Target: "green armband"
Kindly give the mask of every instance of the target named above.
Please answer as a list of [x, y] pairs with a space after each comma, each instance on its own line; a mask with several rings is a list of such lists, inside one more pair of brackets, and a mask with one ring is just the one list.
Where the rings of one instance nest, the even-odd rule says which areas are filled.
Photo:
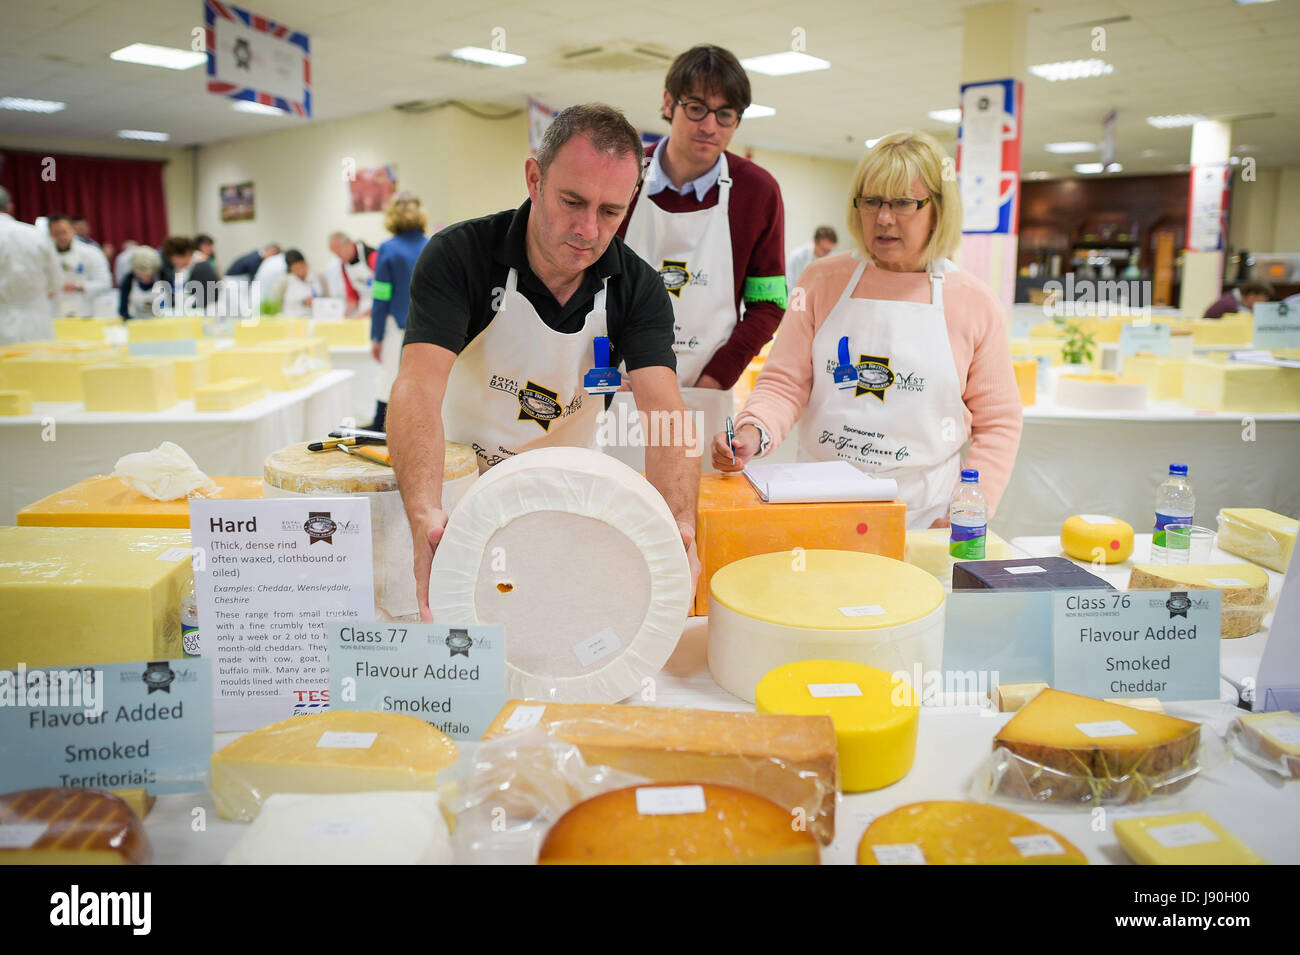
[[392, 284], [387, 282], [373, 281], [372, 288], [373, 299], [381, 301], [390, 301], [392, 298]]
[[747, 302], [759, 302], [770, 301], [785, 309], [788, 300], [785, 276], [757, 277], [750, 276], [745, 279], [743, 290], [743, 299]]

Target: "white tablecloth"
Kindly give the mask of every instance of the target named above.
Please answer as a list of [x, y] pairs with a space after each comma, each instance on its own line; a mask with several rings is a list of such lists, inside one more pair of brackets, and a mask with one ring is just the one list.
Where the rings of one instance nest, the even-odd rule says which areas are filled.
[[355, 420], [355, 425], [360, 427], [372, 422], [374, 416], [378, 389], [380, 364], [373, 359], [369, 347], [346, 347], [329, 349], [332, 368], [352, 371], [354, 376], [349, 383], [350, 394], [349, 413]]
[[194, 412], [192, 401], [182, 401], [169, 411], [143, 414], [85, 412], [81, 403], [37, 403], [30, 415], [0, 418], [0, 435], [5, 451], [0, 460], [0, 524], [14, 524], [19, 508], [93, 475], [110, 473], [123, 454], [151, 449], [168, 440], [187, 450], [202, 471], [216, 475], [261, 475], [265, 458], [273, 451], [286, 445], [323, 437], [351, 412], [349, 401], [352, 371], [332, 370], [301, 390], [270, 393], [262, 400], [231, 412]]

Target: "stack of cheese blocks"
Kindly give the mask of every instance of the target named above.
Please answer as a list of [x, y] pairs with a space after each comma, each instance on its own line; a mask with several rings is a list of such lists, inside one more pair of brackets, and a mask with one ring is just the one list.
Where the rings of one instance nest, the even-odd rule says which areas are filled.
[[1182, 401], [1193, 408], [1232, 413], [1300, 413], [1300, 369], [1254, 364], [1230, 360], [1226, 355], [1212, 354], [1188, 359], [1184, 367]]

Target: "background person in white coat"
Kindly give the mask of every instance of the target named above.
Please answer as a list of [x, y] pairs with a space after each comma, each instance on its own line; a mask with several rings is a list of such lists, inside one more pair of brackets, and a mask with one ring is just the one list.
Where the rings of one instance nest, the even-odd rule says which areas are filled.
[[787, 284], [790, 289], [796, 285], [801, 274], [813, 260], [823, 258], [834, 252], [838, 242], [837, 234], [833, 227], [823, 224], [815, 230], [812, 241], [800, 246], [792, 252], [788, 260]]
[[113, 288], [109, 265], [102, 251], [95, 245], [79, 240], [69, 216], [59, 213], [49, 217], [49, 234], [63, 272], [63, 279], [57, 314], [61, 317], [94, 317], [96, 297]]
[[51, 339], [54, 335], [51, 314], [51, 300], [62, 284], [62, 270], [47, 236], [35, 227], [15, 220], [10, 213], [11, 201], [7, 191], [0, 187], [0, 344]]

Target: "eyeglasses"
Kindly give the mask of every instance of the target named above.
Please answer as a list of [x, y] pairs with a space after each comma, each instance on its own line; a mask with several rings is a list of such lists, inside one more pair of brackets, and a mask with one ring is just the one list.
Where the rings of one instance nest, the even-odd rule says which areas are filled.
[[908, 216], [915, 213], [932, 201], [932, 197], [918, 199], [909, 197], [887, 200], [873, 196], [869, 197], [859, 196], [854, 198], [854, 207], [858, 209], [865, 209], [876, 214], [884, 207], [888, 207], [896, 216]]
[[701, 122], [711, 113], [715, 115], [717, 123], [723, 127], [730, 127], [736, 125], [740, 118], [740, 114], [734, 109], [727, 107], [710, 110], [705, 104], [695, 101], [684, 101], [680, 98], [676, 100], [677, 105], [681, 106], [689, 119], [694, 122]]

